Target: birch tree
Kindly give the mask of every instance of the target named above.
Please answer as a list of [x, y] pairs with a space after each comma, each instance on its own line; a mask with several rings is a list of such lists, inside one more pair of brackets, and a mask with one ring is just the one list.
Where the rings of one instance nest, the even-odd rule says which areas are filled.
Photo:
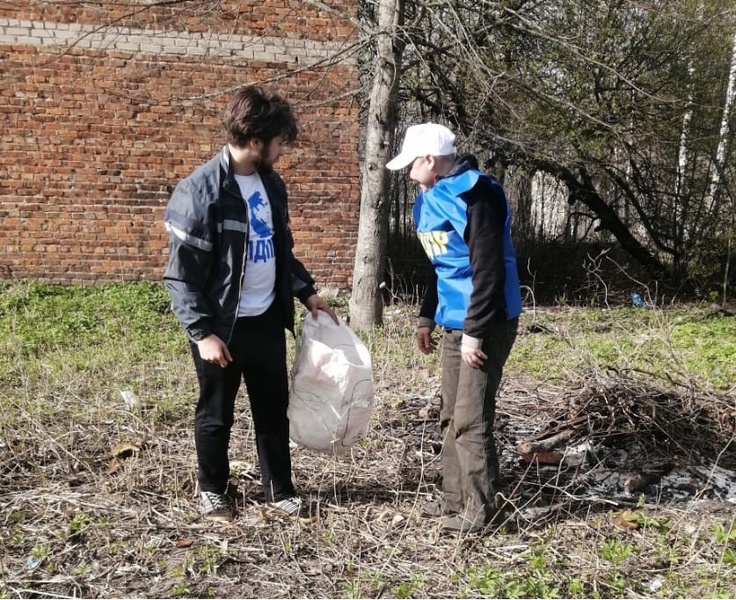
[[718, 191], [722, 173], [730, 144], [731, 123], [732, 117], [732, 111], [736, 94], [736, 33], [733, 39], [730, 67], [727, 86], [717, 148], [714, 161], [714, 166], [711, 184], [710, 193], [711, 198], [715, 197]]

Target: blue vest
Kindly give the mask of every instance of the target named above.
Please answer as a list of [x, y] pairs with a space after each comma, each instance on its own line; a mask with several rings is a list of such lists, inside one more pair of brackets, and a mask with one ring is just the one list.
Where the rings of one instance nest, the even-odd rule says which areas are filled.
[[413, 210], [413, 215], [419, 239], [437, 274], [438, 305], [434, 319], [437, 324], [454, 329], [462, 329], [473, 288], [468, 246], [463, 238], [467, 224], [467, 203], [459, 196], [474, 187], [480, 177], [485, 177], [497, 191], [506, 204], [507, 212], [503, 239], [505, 271], [504, 291], [506, 314], [508, 320], [518, 317], [522, 310], [520, 286], [510, 227], [511, 223], [510, 211], [503, 188], [496, 180], [476, 170], [467, 170], [457, 175], [440, 180], [429, 190], [418, 195]]

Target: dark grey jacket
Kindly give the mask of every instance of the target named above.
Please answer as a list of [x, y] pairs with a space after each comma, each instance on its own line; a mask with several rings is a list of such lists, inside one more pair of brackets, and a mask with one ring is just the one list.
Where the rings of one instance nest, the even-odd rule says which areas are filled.
[[[169, 261], [164, 274], [164, 284], [171, 295], [173, 312], [193, 342], [214, 333], [228, 344], [237, 316], [249, 230], [247, 209], [230, 166], [230, 155], [226, 145], [221, 152], [180, 182], [174, 190], [165, 212], [165, 225], [170, 237]], [[283, 308], [284, 326], [294, 333], [294, 295], [303, 301], [315, 292], [313, 279], [303, 265], [293, 255], [293, 240], [289, 227], [286, 187], [275, 170], [260, 172], [272, 208], [276, 259], [276, 298]]]

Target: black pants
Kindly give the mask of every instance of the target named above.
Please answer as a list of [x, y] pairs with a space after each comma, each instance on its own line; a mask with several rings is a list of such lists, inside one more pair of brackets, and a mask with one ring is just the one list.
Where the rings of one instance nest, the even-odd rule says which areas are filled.
[[443, 497], [448, 510], [461, 514], [473, 521], [488, 522], [494, 517], [497, 508], [495, 496], [499, 489], [499, 462], [495, 445], [494, 428], [496, 397], [504, 366], [517, 335], [518, 319], [492, 325], [482, 343], [482, 348], [488, 357], [481, 369], [470, 368], [461, 358], [462, 330], [446, 331], [443, 336], [441, 409], [440, 418], [444, 439], [442, 455], [443, 459]]
[[262, 316], [238, 318], [228, 347], [233, 360], [225, 369], [201, 359], [196, 344], [191, 344], [200, 390], [195, 416], [195, 440], [198, 462], [198, 479], [201, 490], [222, 493], [226, 490], [229, 478], [229, 462], [228, 453], [231, 429], [234, 421], [234, 404], [242, 379], [245, 383], [254, 424], [257, 451], [261, 474], [261, 481], [266, 501], [277, 501], [296, 494], [292, 481], [289, 442], [289, 424], [287, 416], [288, 398], [288, 387], [284, 322], [278, 306], [276, 302]]

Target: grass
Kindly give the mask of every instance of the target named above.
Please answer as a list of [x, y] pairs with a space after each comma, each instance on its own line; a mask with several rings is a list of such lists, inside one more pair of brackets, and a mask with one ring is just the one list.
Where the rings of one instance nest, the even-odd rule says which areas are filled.
[[526, 315], [543, 334], [532, 336], [522, 345], [516, 345], [508, 363], [508, 369], [517, 369], [538, 378], [556, 378], [567, 371], [585, 369], [591, 367], [644, 372], [681, 384], [689, 382], [712, 389], [730, 391], [736, 380], [736, 319], [716, 312], [708, 305], [688, 305], [664, 310], [645, 310], [627, 307], [608, 309], [557, 308], [536, 310], [533, 315]]
[[[522, 316], [520, 334], [509, 361], [499, 400], [499, 434], [507, 493], [520, 501], [511, 521], [490, 536], [442, 536], [437, 521], [420, 516], [420, 508], [439, 483], [437, 404], [439, 380], [438, 356], [423, 357], [414, 347], [412, 307], [387, 306], [385, 325], [362, 335], [373, 357], [376, 401], [370, 432], [346, 457], [333, 458], [298, 448], [292, 453], [297, 486], [323, 504], [319, 521], [305, 526], [262, 511], [252, 428], [245, 403], [240, 402], [232, 439], [233, 476], [238, 480], [240, 516], [233, 527], [201, 523], [194, 491], [193, 410], [196, 382], [184, 338], [169, 310], [169, 299], [159, 284], [121, 284], [79, 288], [18, 282], [0, 289], [0, 531], [0, 597], [350, 597], [501, 597], [516, 598], [733, 597], [736, 586], [736, 526], [731, 505], [700, 492], [686, 501], [662, 501], [651, 495], [601, 504], [560, 483], [561, 472], [520, 462], [512, 443], [541, 428], [574, 398], [578, 380], [591, 373], [616, 374], [684, 397], [683, 403], [714, 403], [713, 413], [733, 414], [736, 403], [736, 320], [704, 305], [648, 310], [621, 307], [604, 310], [560, 306], [531, 309]], [[121, 392], [131, 392], [139, 403], [126, 406]], [[540, 491], [512, 496], [520, 488]]]

